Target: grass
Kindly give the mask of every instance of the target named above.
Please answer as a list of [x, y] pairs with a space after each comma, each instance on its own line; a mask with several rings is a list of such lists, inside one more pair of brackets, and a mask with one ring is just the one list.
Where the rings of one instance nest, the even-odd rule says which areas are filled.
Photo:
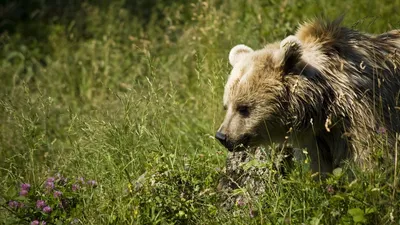
[[[230, 48], [240, 42], [259, 49], [268, 42], [279, 40], [294, 32], [299, 22], [319, 16], [333, 18], [346, 12], [345, 24], [366, 32], [377, 33], [400, 27], [400, 17], [396, 11], [400, 6], [400, 1], [350, 1], [344, 2], [306, 0], [302, 1], [214, 0], [206, 1], [122, 1], [83, 1], [62, 14], [39, 17], [13, 25], [12, 31], [1, 33], [0, 80], [0, 221], [4, 224], [29, 223], [10, 211], [7, 203], [17, 197], [20, 183], [29, 183], [38, 190], [49, 176], [59, 173], [71, 179], [82, 177], [96, 180], [98, 184], [95, 191], [84, 196], [75, 207], [81, 213], [61, 214], [47, 222], [90, 224], [307, 224], [400, 224], [400, 197], [397, 166], [390, 162], [382, 162], [378, 170], [363, 172], [351, 164], [355, 179], [350, 179], [340, 171], [323, 183], [315, 181], [305, 163], [296, 162], [293, 170], [285, 177], [260, 177], [267, 190], [262, 196], [255, 196], [244, 187], [232, 194], [243, 194], [247, 200], [228, 210], [221, 207], [225, 197], [215, 189], [225, 166], [226, 150], [213, 139], [214, 133], [224, 116], [221, 103], [224, 83], [230, 69], [227, 58]], [[387, 152], [383, 146], [374, 145], [376, 152]], [[46, 195], [36, 190], [34, 199]], [[271, 168], [271, 161], [260, 165]]]

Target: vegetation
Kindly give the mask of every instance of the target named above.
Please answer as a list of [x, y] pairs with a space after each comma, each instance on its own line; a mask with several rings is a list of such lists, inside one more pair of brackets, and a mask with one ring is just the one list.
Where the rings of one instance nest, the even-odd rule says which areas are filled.
[[[214, 140], [213, 136], [223, 117], [222, 102], [223, 86], [230, 69], [227, 57], [232, 46], [242, 42], [257, 49], [269, 42], [279, 40], [294, 32], [300, 22], [319, 16], [334, 18], [345, 13], [345, 25], [367, 32], [377, 33], [400, 27], [400, 0], [318, 1], [231, 0], [187, 1], [157, 0], [72, 1], [31, 0], [27, 1], [3, 1], [2, 6], [0, 45], [0, 218], [1, 224], [70, 224], [307, 224], [400, 224], [400, 205], [399, 166], [395, 167], [392, 162], [382, 162], [374, 171], [363, 171], [353, 165], [337, 171], [324, 182], [316, 181], [305, 162], [296, 162], [289, 174], [277, 179], [264, 176], [267, 192], [259, 196], [252, 195], [250, 190], [240, 189], [231, 194], [245, 196], [247, 200], [235, 204], [230, 210], [221, 206], [225, 198], [216, 188], [225, 166], [226, 150]], [[53, 192], [46, 190], [49, 180], [57, 173], [69, 178], [68, 182], [54, 186], [71, 204], [65, 208], [57, 208], [61, 200]], [[79, 182], [78, 177], [93, 179], [82, 192], [75, 192], [72, 187]], [[373, 147], [377, 155], [389, 152], [378, 140]], [[48, 205], [36, 207], [38, 200], [45, 200]], [[379, 132], [377, 140], [384, 139], [385, 132]], [[348, 176], [345, 170], [351, 170], [354, 176]], [[52, 207], [51, 212], [43, 208], [47, 206]], [[260, 165], [272, 168], [271, 163]]]

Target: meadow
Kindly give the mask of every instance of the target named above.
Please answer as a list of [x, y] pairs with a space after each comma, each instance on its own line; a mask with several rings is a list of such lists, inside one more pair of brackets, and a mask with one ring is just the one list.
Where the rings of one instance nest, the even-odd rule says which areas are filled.
[[[400, 196], [399, 167], [382, 160], [374, 171], [364, 171], [351, 164], [345, 170], [351, 170], [355, 177], [349, 178], [344, 171], [338, 170], [326, 181], [317, 181], [307, 166], [307, 162], [295, 162], [294, 168], [286, 176], [260, 177], [266, 184], [266, 193], [256, 196], [244, 187], [228, 195], [244, 195], [248, 201], [237, 203], [228, 209], [221, 206], [226, 195], [217, 190], [218, 180], [223, 177], [227, 151], [215, 140], [214, 135], [224, 116], [222, 104], [223, 87], [230, 70], [228, 51], [237, 44], [243, 43], [256, 49], [294, 33], [299, 23], [318, 17], [333, 19], [345, 13], [344, 25], [369, 33], [378, 33], [400, 28], [400, 0], [319, 1], [271, 0], [176, 0], [58, 1], [32, 0], [1, 3], [3, 11], [0, 42], [0, 224], [30, 224], [34, 221], [50, 224], [384, 224], [400, 224]], [[371, 146], [378, 157], [389, 150], [378, 141]], [[384, 132], [378, 132], [375, 139], [384, 140]], [[273, 162], [251, 165], [270, 167]]]

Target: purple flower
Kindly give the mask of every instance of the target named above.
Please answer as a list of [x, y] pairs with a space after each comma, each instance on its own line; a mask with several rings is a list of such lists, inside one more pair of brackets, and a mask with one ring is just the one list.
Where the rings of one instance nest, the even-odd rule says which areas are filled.
[[45, 185], [46, 189], [50, 190], [54, 189], [54, 182], [50, 181], [47, 181]]
[[47, 224], [46, 221], [42, 221], [41, 220], [40, 225], [46, 225]]
[[43, 212], [48, 213], [50, 213], [52, 211], [51, 207], [47, 206], [46, 205], [43, 209]]
[[73, 184], [72, 187], [72, 191], [74, 191], [74, 192], [80, 189], [80, 186], [77, 184]]
[[53, 194], [55, 198], [57, 198], [61, 196], [62, 194], [62, 192], [60, 191], [55, 191]]
[[8, 206], [11, 208], [18, 208], [19, 204], [17, 201], [9, 201]]
[[97, 182], [94, 180], [89, 180], [87, 183], [88, 185], [92, 187], [96, 187], [97, 186]]
[[237, 205], [240, 206], [244, 206], [245, 205], [245, 201], [244, 203], [243, 199], [238, 199], [236, 202]]
[[49, 177], [47, 180], [47, 182], [54, 182], [55, 180], [55, 178], [53, 177]]
[[21, 190], [24, 190], [29, 191], [31, 186], [29, 183], [24, 183], [22, 184], [21, 185]]
[[40, 209], [44, 208], [46, 205], [45, 201], [43, 200], [37, 200], [36, 205], [37, 208]]
[[77, 180], [81, 182], [83, 184], [85, 184], [84, 178], [83, 177], [79, 177]]
[[30, 225], [39, 225], [39, 221], [37, 220], [35, 220], [31, 222]]
[[21, 190], [19, 194], [20, 196], [24, 196], [28, 195], [28, 191], [26, 190]]

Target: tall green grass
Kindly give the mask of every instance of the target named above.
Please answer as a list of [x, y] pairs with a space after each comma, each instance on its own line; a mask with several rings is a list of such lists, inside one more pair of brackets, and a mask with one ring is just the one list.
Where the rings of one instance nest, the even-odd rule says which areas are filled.
[[[300, 22], [320, 16], [334, 18], [345, 13], [345, 25], [367, 32], [377, 33], [400, 27], [400, 1], [351, 1], [343, 2], [306, 0], [302, 1], [219, 0], [201, 1], [138, 1], [134, 4], [120, 0], [107, 2], [81, 1], [76, 7], [55, 19], [31, 20], [28, 25], [40, 34], [24, 32], [27, 27], [26, 22], [16, 23], [14, 31], [1, 33], [0, 71], [0, 204], [5, 206], [13, 189], [24, 181], [39, 186], [46, 177], [58, 172], [70, 177], [90, 177], [98, 181], [98, 192], [82, 205], [83, 215], [79, 220], [84, 224], [144, 224], [148, 223], [209, 224], [357, 224], [400, 224], [400, 203], [399, 188], [391, 163], [382, 164], [381, 171], [362, 172], [353, 167], [356, 179], [352, 180], [338, 173], [323, 184], [314, 180], [299, 161], [290, 174], [277, 180], [266, 178], [267, 192], [256, 198], [244, 189], [249, 201], [243, 206], [237, 205], [229, 211], [220, 207], [223, 197], [216, 189], [225, 164], [226, 150], [215, 141], [213, 136], [223, 117], [221, 102], [224, 84], [230, 69], [227, 58], [230, 48], [239, 43], [244, 43], [254, 48], [260, 48], [268, 42], [279, 40], [294, 32]], [[0, 212], [1, 223], [22, 223], [3, 206]]]

